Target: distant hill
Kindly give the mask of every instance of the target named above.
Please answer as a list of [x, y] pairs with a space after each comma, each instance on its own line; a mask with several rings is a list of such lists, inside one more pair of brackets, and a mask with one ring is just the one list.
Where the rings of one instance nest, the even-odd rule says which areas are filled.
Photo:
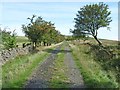
[[23, 36], [17, 36], [16, 38], [18, 43], [27, 42], [29, 41], [27, 37]]

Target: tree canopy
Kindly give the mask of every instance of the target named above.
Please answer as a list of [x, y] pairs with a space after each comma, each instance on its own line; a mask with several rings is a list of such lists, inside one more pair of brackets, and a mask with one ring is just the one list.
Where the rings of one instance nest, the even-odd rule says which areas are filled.
[[98, 40], [97, 35], [98, 35], [98, 31], [101, 27], [105, 27], [109, 26], [109, 25], [112, 20], [110, 16], [111, 12], [107, 10], [110, 9], [107, 7], [109, 6], [105, 4], [101, 2], [102, 3], [97, 4], [87, 5], [81, 8], [80, 9], [76, 15], [76, 18], [74, 18], [75, 22], [75, 28], [72, 32], [74, 36], [81, 36], [85, 37], [87, 35], [92, 35], [94, 38], [99, 44], [100, 45], [102, 45], [102, 43]]
[[3, 31], [0, 27], [0, 31], [2, 38], [2, 44], [3, 44], [5, 49], [13, 48], [16, 47], [16, 35], [15, 30], [12, 32], [8, 31], [7, 32], [5, 27]]
[[22, 25], [22, 27], [23, 31], [28, 38], [32, 41], [34, 46], [36, 47], [36, 44], [39, 43], [44, 42], [44, 46], [46, 42], [48, 44], [46, 45], [51, 45], [51, 43], [57, 42], [57, 38], [62, 35], [55, 29], [53, 22], [52, 24], [51, 21], [49, 22], [42, 19], [42, 17], [38, 17], [35, 19], [36, 16], [34, 15], [33, 14], [32, 18], [28, 18], [30, 21], [31, 22], [27, 25]]

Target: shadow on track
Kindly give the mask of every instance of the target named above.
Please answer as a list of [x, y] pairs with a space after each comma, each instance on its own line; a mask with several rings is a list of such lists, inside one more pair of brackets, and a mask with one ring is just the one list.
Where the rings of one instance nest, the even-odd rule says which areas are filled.
[[73, 51], [69, 50], [56, 50], [50, 49], [47, 49], [43, 50], [43, 51], [54, 54], [61, 53], [69, 53]]

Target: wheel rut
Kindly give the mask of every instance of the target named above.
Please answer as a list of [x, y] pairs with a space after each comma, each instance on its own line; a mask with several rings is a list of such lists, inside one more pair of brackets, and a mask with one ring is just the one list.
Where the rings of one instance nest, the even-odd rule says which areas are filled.
[[51, 69], [54, 65], [54, 61], [56, 58], [57, 54], [59, 51], [61, 46], [58, 46], [56, 49], [51, 52], [50, 56], [48, 56], [46, 60], [41, 64], [40, 64], [36, 70], [35, 70], [30, 78], [27, 82], [25, 86], [23, 87], [26, 88], [34, 88], [32, 89], [37, 88], [49, 88], [49, 80], [51, 77], [52, 73]]
[[70, 51], [66, 53], [65, 57], [65, 61], [64, 62], [67, 67], [66, 74], [68, 77], [70, 81], [69, 89], [70, 88], [85, 88], [84, 82], [81, 74], [79, 70], [75, 64], [75, 63], [71, 54], [70, 49], [67, 45], [65, 48], [65, 50]]

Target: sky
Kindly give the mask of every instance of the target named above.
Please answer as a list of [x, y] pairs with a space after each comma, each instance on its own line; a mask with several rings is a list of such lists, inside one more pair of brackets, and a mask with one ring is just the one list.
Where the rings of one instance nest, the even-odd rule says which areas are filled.
[[[69, 30], [72, 29], [74, 29], [74, 19], [76, 16], [78, 10], [82, 7], [87, 4], [98, 3], [96, 2], [4, 2], [0, 3], [0, 27], [4, 28], [5, 27], [11, 28], [10, 29], [8, 29], [8, 31], [16, 29], [16, 31], [17, 35], [22, 36], [25, 34], [22, 31], [22, 27], [21, 29], [22, 24], [28, 24], [29, 22], [30, 21], [26, 19], [29, 17], [32, 17], [33, 13], [34, 14], [38, 16], [41, 16], [44, 20], [49, 21], [56, 24], [55, 25], [56, 29], [62, 33], [60, 34], [68, 35], [72, 35]], [[98, 38], [114, 40], [118, 40], [118, 2], [103, 2], [109, 5], [109, 11], [111, 11], [112, 22], [110, 24], [110, 31], [106, 28], [102, 28], [98, 30]]]

